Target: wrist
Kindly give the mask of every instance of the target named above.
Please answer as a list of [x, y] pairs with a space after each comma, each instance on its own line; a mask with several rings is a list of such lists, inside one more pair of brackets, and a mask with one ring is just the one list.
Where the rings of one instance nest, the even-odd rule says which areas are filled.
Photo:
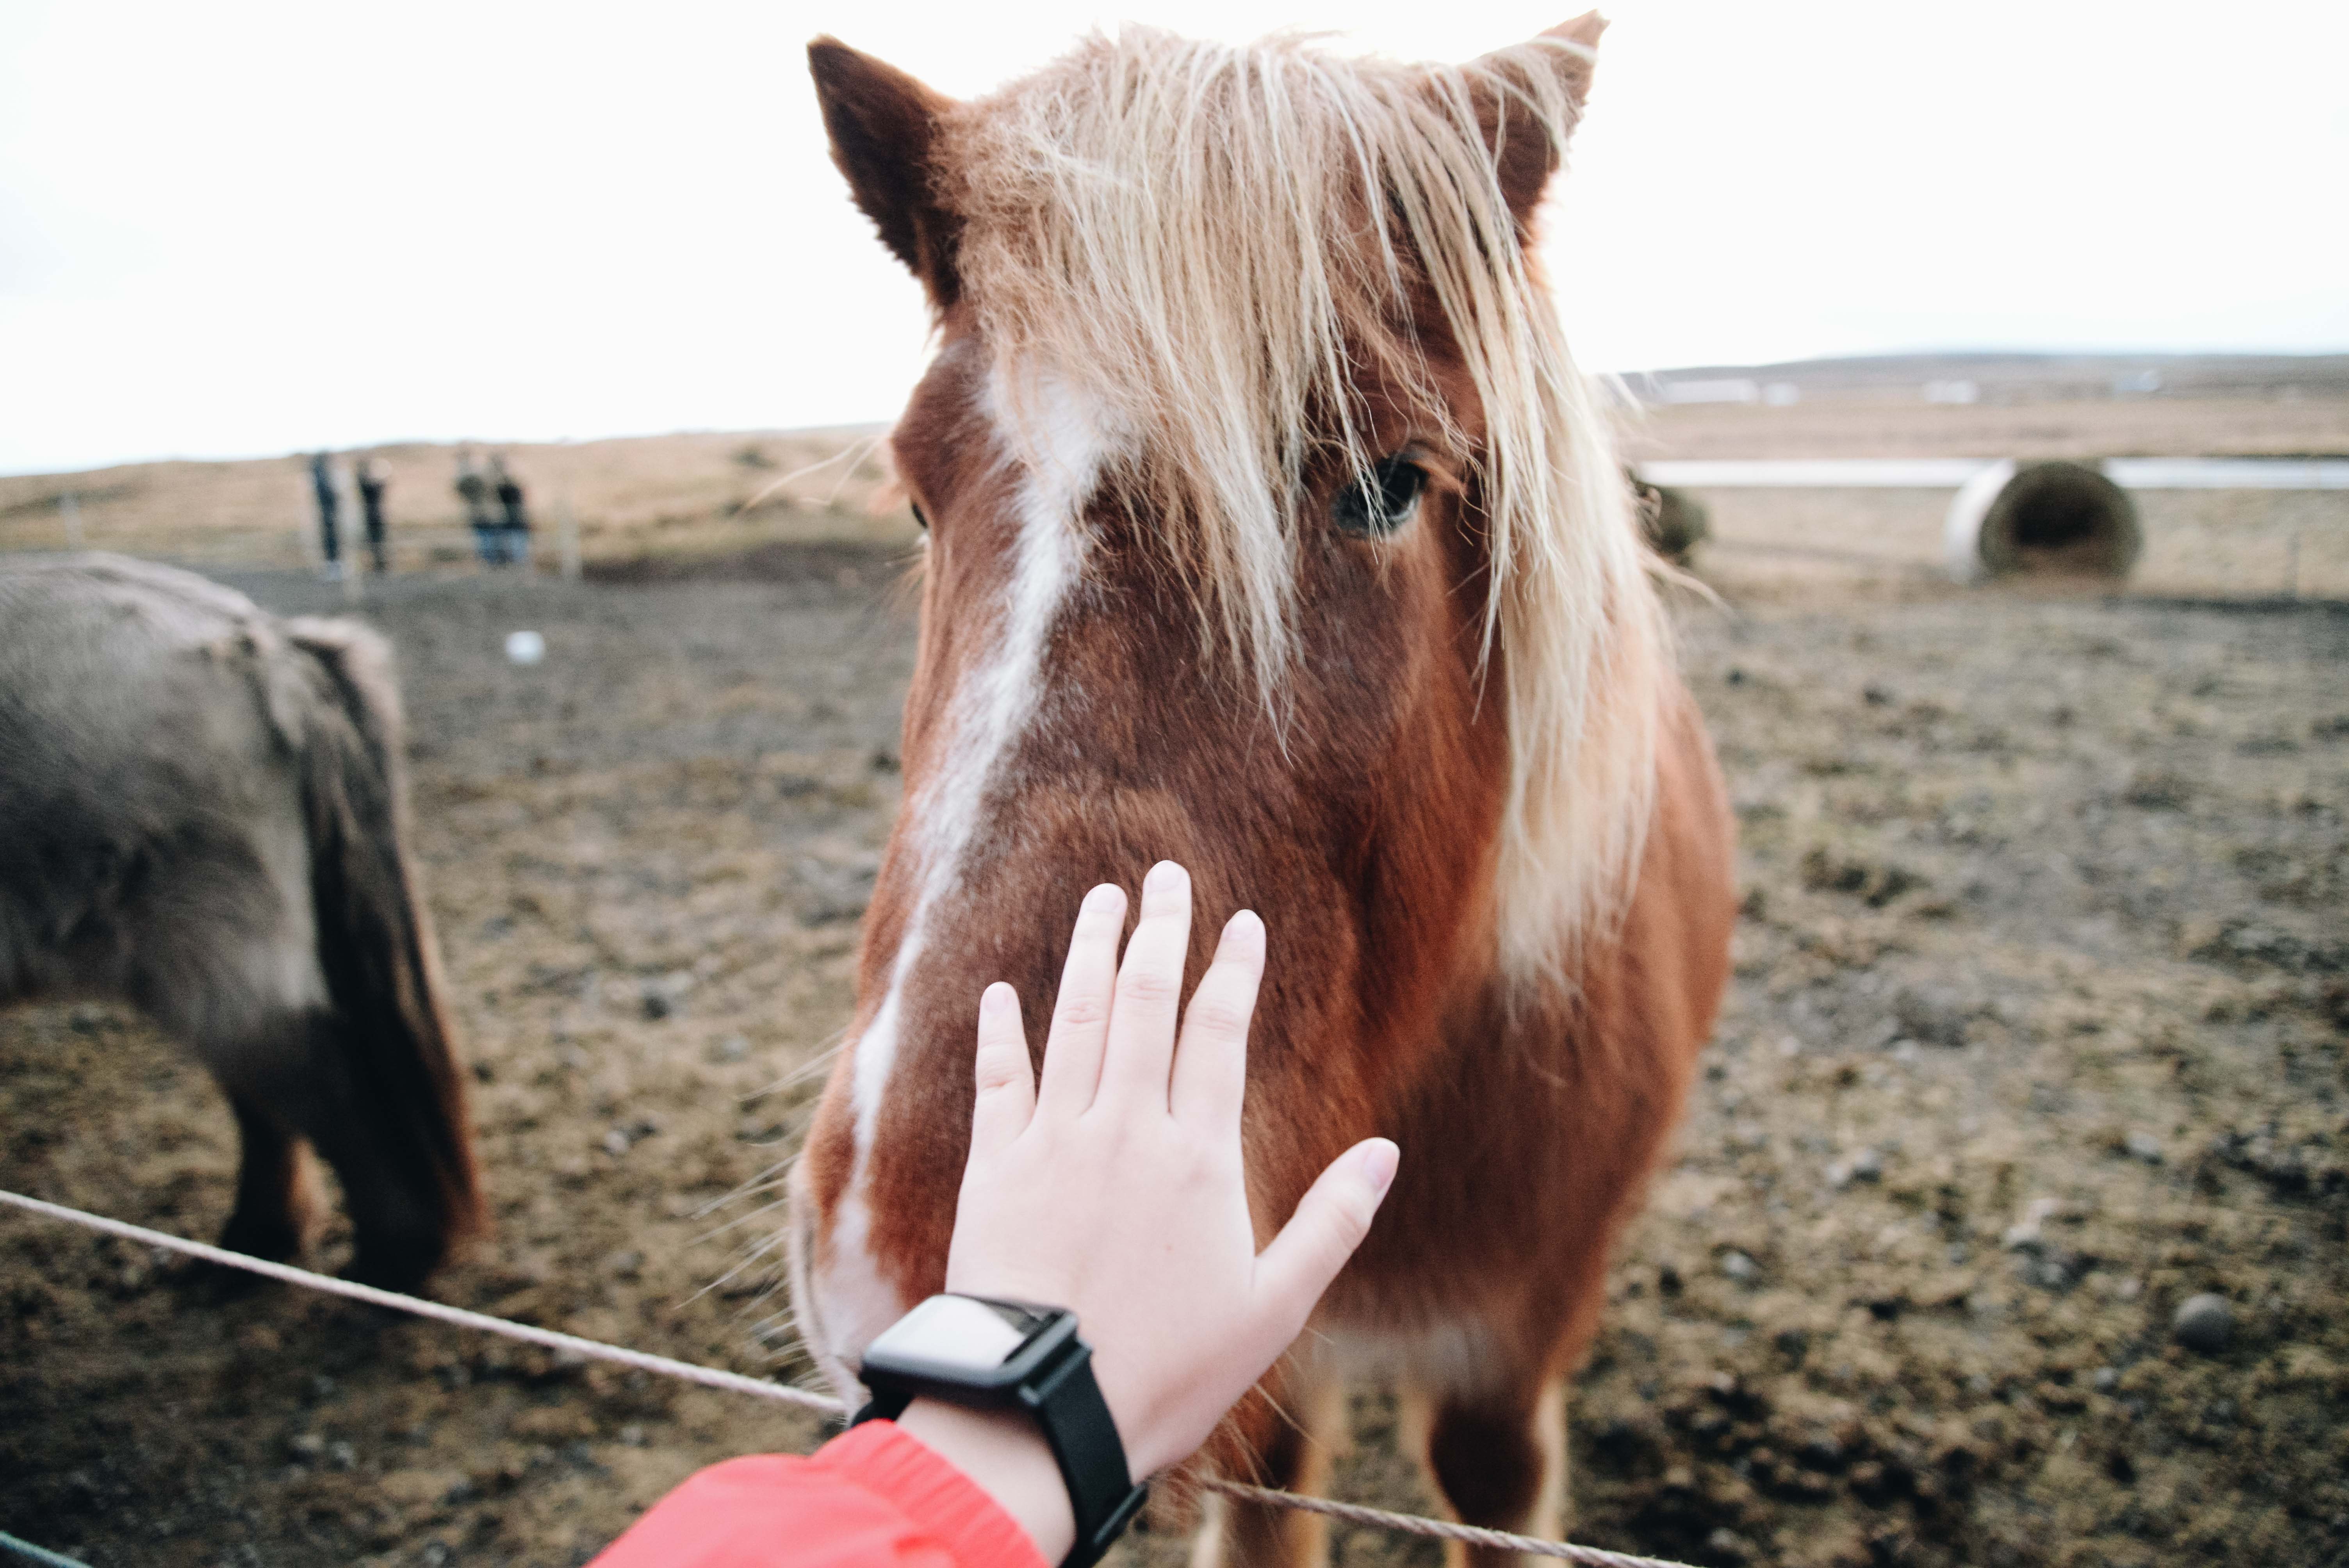
[[1057, 1564], [1069, 1553], [1075, 1533], [1073, 1508], [1057, 1461], [1032, 1418], [1019, 1412], [978, 1410], [918, 1398], [895, 1418], [897, 1426], [959, 1470], [1023, 1529], [1046, 1563]]

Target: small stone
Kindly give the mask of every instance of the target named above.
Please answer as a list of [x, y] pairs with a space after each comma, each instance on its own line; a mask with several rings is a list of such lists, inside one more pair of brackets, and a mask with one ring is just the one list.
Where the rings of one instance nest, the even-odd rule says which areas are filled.
[[616, 1157], [626, 1153], [631, 1145], [627, 1131], [624, 1128], [615, 1127], [608, 1131], [602, 1141], [602, 1147], [607, 1153]]
[[1855, 1181], [1872, 1182], [1878, 1181], [1882, 1174], [1882, 1160], [1874, 1149], [1864, 1148], [1853, 1155], [1849, 1162], [1850, 1179]]
[[289, 1456], [297, 1460], [315, 1462], [326, 1452], [326, 1440], [317, 1433], [302, 1433], [289, 1439], [286, 1445]]
[[2230, 1305], [2223, 1296], [2205, 1292], [2188, 1298], [2178, 1308], [2172, 1321], [2173, 1336], [2185, 1346], [2204, 1355], [2217, 1355], [2225, 1349], [2232, 1335], [2233, 1316]]
[[616, 1278], [634, 1280], [640, 1274], [645, 1259], [643, 1252], [636, 1250], [622, 1250], [610, 1254], [605, 1261], [606, 1270]]
[[1968, 1044], [1969, 1010], [1951, 994], [1938, 987], [1911, 985], [1903, 987], [1894, 997], [1893, 1016], [1901, 1036], [1943, 1047], [1958, 1047]]
[[354, 1445], [347, 1441], [336, 1441], [328, 1445], [326, 1451], [328, 1462], [336, 1470], [347, 1472], [356, 1469], [357, 1461]]
[[620, 1443], [626, 1446], [639, 1448], [646, 1446], [647, 1437], [643, 1425], [631, 1423], [622, 1427], [618, 1435]]
[[1740, 1284], [1749, 1283], [1757, 1277], [1760, 1272], [1758, 1264], [1749, 1256], [1739, 1251], [1732, 1250], [1723, 1254], [1719, 1265], [1722, 1273], [1730, 1279]]
[[2125, 1149], [2129, 1156], [2149, 1165], [2161, 1165], [2166, 1157], [2162, 1145], [2149, 1135], [2140, 1131], [2132, 1131], [2126, 1137]]
[[749, 1055], [750, 1044], [745, 1036], [735, 1034], [725, 1037], [716, 1044], [712, 1053], [716, 1060], [722, 1063], [730, 1063], [742, 1060]]
[[2096, 1368], [2092, 1375], [2091, 1381], [2093, 1387], [2099, 1391], [2107, 1392], [2117, 1386], [2120, 1375], [2117, 1369], [2110, 1366], [2104, 1366]]

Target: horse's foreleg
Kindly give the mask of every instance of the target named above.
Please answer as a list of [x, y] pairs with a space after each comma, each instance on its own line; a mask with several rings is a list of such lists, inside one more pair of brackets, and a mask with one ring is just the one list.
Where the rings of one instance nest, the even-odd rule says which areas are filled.
[[[1525, 1380], [1468, 1392], [1452, 1390], [1415, 1393], [1410, 1400], [1410, 1415], [1433, 1481], [1456, 1518], [1470, 1525], [1557, 1539], [1567, 1525], [1567, 1452], [1565, 1439], [1565, 1381], [1529, 1368]], [[1514, 1553], [1447, 1542], [1447, 1568], [1515, 1568], [1545, 1562]]]
[[[1335, 1451], [1345, 1437], [1342, 1383], [1324, 1368], [1309, 1368], [1292, 1359], [1276, 1380], [1267, 1379], [1273, 1403], [1269, 1420], [1248, 1422], [1256, 1430], [1253, 1468], [1226, 1465], [1225, 1474], [1268, 1488], [1318, 1495], [1326, 1493]], [[1320, 1568], [1328, 1561], [1328, 1529], [1324, 1517], [1298, 1511], [1249, 1504], [1211, 1494], [1192, 1554], [1192, 1568]], [[1250, 1395], [1249, 1406], [1268, 1396]]]
[[272, 1261], [285, 1261], [298, 1256], [309, 1240], [316, 1201], [316, 1182], [303, 1144], [266, 1108], [243, 1094], [231, 1091], [229, 1098], [240, 1136], [242, 1154], [234, 1209], [218, 1242], [225, 1249]]

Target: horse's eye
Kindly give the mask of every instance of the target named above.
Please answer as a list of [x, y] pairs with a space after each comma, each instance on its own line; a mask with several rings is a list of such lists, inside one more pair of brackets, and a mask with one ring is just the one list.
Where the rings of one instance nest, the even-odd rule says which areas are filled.
[[1392, 534], [1409, 522], [1416, 511], [1427, 475], [1419, 465], [1401, 456], [1386, 458], [1372, 467], [1369, 474], [1341, 487], [1332, 503], [1333, 520], [1340, 531], [1359, 538], [1381, 538]]
[[909, 500], [908, 504], [917, 525], [926, 531], [930, 525], [926, 514], [918, 502]]

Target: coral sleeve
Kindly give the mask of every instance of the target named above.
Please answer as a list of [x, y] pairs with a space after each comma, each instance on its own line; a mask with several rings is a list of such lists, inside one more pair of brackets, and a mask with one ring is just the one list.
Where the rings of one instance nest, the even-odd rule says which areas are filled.
[[1025, 1532], [984, 1491], [936, 1453], [888, 1422], [875, 1420], [854, 1429], [810, 1457], [760, 1455], [726, 1461], [697, 1472], [665, 1497], [590, 1564], [590, 1568], [1049, 1568]]

